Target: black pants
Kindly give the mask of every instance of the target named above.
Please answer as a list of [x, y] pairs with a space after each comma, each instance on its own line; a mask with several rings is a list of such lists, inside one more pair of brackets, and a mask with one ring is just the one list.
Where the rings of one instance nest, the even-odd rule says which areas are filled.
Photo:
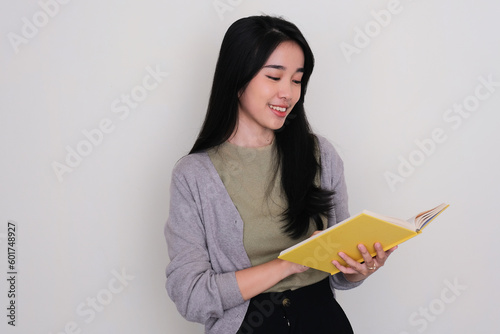
[[330, 288], [328, 278], [319, 282], [293, 291], [289, 290], [278, 293], [264, 293], [252, 298], [243, 322], [237, 334], [352, 334], [353, 330], [343, 310], [334, 298]]

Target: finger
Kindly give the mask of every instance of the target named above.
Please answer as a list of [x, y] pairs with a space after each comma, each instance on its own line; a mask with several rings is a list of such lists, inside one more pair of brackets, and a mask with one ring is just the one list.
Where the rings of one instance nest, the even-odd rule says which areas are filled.
[[378, 266], [378, 267], [382, 267], [387, 259], [388, 255], [384, 250], [381, 244], [377, 242], [377, 243], [374, 244], [374, 248], [376, 252], [375, 261], [377, 262]]
[[397, 248], [398, 250], [398, 246], [395, 246], [390, 249], [386, 251], [386, 255], [387, 257], [393, 253]]
[[345, 266], [339, 263], [339, 262], [335, 260], [331, 262], [337, 267], [338, 270], [345, 274], [355, 274], [359, 273], [358, 271], [353, 268], [349, 266]]
[[375, 267], [376, 263], [375, 264], [375, 260], [368, 251], [368, 250], [364, 244], [359, 244], [358, 246], [358, 250], [359, 250], [364, 260], [365, 265], [368, 267]]
[[360, 264], [360, 263], [354, 260], [346, 254], [342, 252], [337, 253], [346, 263], [352, 270], [355, 270], [351, 272], [354, 273], [361, 273], [359, 274], [365, 275], [369, 274], [369, 272], [364, 264]]
[[[367, 271], [370, 274], [376, 271], [381, 265], [379, 265], [377, 259], [373, 257], [372, 256], [368, 251], [368, 250], [364, 244], [360, 244], [359, 243], [358, 248], [362, 255], [364, 260], [364, 264]], [[383, 254], [383, 250], [382, 248], [382, 252]]]
[[397, 248], [397, 246], [394, 247], [386, 251], [384, 251], [382, 246], [380, 243], [376, 243], [375, 242], [374, 247], [377, 253], [376, 258], [375, 258], [380, 267], [384, 265], [386, 261], [392, 252], [394, 252]]

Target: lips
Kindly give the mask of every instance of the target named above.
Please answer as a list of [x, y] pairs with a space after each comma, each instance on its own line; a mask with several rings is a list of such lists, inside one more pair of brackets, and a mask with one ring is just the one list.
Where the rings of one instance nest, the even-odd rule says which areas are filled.
[[288, 107], [286, 106], [278, 106], [269, 104], [269, 107], [274, 110], [280, 112], [286, 112], [286, 111]]

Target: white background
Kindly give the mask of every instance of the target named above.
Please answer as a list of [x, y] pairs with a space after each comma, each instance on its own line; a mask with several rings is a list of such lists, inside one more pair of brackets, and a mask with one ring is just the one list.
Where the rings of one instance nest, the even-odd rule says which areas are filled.
[[[19, 1], [3, 1], [0, 5], [0, 109], [0, 193], [1, 333], [203, 333], [203, 326], [182, 320], [164, 290], [164, 269], [169, 260], [162, 230], [168, 214], [170, 173], [176, 161], [191, 148], [203, 119], [220, 44], [227, 27], [240, 17], [263, 13], [281, 15], [299, 25], [317, 57], [306, 100], [306, 108], [313, 129], [331, 140], [345, 161], [351, 214], [366, 209], [404, 218], [445, 201], [452, 206], [418, 237], [402, 245], [386, 265], [359, 288], [337, 294], [357, 333], [409, 334], [418, 333], [497, 333], [500, 295], [497, 285], [500, 267], [497, 257], [499, 165], [500, 43], [498, 16], [500, 4], [486, 0], [305, 1], [192, 0], [188, 1]], [[7, 325], [7, 221], [16, 221], [16, 327]], [[65, 161], [70, 149], [86, 153], [71, 169]], [[84, 132], [96, 130], [104, 121], [106, 133], [96, 135], [90, 147]], [[471, 111], [459, 116], [452, 108], [465, 104]], [[54, 163], [68, 166], [59, 179], [54, 169]], [[131, 94], [140, 100], [127, 105], [120, 99]], [[433, 131], [440, 133], [438, 143], [430, 144]], [[161, 72], [156, 82], [148, 71]], [[389, 171], [395, 180], [392, 184], [385, 179]], [[480, 80], [493, 82], [487, 90]], [[140, 88], [145, 79], [150, 90]], [[355, 53], [342, 52], [349, 45]]]

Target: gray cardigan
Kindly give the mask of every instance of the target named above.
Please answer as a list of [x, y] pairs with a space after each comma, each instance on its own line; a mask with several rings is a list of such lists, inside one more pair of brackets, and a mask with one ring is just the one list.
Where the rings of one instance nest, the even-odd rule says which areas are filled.
[[[207, 153], [197, 153], [188, 155], [179, 160], [172, 173], [169, 217], [165, 226], [165, 233], [170, 261], [166, 270], [166, 289], [181, 315], [188, 320], [205, 324], [205, 333], [228, 334], [236, 333], [243, 321], [249, 302], [242, 298], [235, 276], [235, 272], [251, 266], [243, 245], [243, 223]], [[321, 187], [335, 191], [333, 212], [328, 224], [330, 226], [348, 218], [347, 194], [343, 171], [343, 162], [331, 144], [324, 138], [318, 136], [321, 158]], [[337, 289], [343, 290], [355, 287], [361, 284], [348, 282], [341, 273], [329, 277], [332, 290]]]

